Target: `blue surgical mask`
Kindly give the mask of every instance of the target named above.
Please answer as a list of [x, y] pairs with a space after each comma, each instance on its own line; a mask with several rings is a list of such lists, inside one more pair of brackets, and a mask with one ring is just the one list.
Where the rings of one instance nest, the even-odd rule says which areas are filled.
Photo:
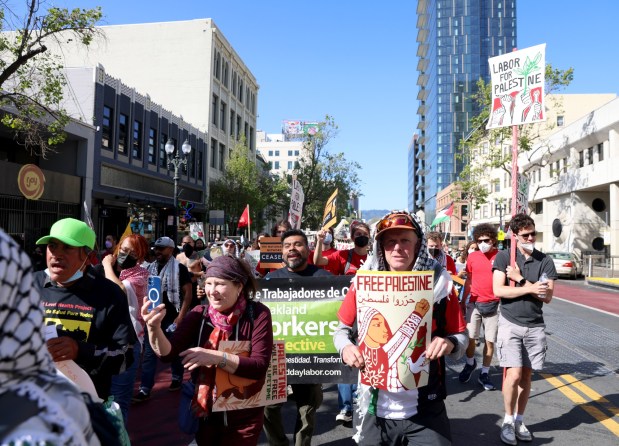
[[333, 236], [329, 233], [325, 235], [324, 241], [323, 243], [327, 245], [330, 245], [333, 240]]
[[[82, 264], [74, 274], [68, 279], [64, 282], [58, 282], [59, 284], [64, 285], [70, 283], [71, 283], [80, 279], [83, 277], [83, 273], [82, 269], [88, 258], [87, 256], [86, 258]], [[46, 275], [51, 278], [50, 271], [49, 273], [49, 268], [46, 268], [45, 271]]]

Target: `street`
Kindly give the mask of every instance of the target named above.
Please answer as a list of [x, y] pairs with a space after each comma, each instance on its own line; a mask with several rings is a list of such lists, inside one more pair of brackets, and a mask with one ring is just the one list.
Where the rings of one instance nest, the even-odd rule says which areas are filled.
[[[572, 445], [588, 443], [597, 446], [609, 446], [619, 444], [619, 348], [619, 291], [593, 287], [580, 280], [560, 280], [555, 287], [555, 299], [544, 307], [548, 338], [548, 352], [544, 373], [534, 375], [532, 391], [524, 420], [534, 436], [533, 445]], [[504, 414], [502, 396], [500, 390], [489, 392], [483, 391], [477, 380], [477, 371], [468, 383], [460, 384], [457, 377], [463, 363], [454, 364], [448, 361], [447, 379], [449, 395], [446, 402], [451, 424], [454, 445], [500, 445], [499, 428]], [[179, 435], [176, 426], [176, 394], [167, 391], [168, 380], [157, 385], [150, 401], [132, 408], [129, 429], [134, 445], [188, 445], [187, 437]], [[352, 428], [336, 424], [337, 404], [336, 385], [325, 385], [324, 390], [324, 401], [318, 413], [313, 444], [334, 446], [355, 444], [350, 439]], [[289, 400], [283, 409], [286, 431], [291, 433], [294, 425], [294, 401]], [[500, 384], [502, 372], [494, 360], [491, 375], [496, 385]], [[169, 379], [169, 370], [162, 369], [162, 379]], [[481, 358], [481, 346], [476, 352], [479, 363]], [[263, 434], [260, 445], [268, 446]]]

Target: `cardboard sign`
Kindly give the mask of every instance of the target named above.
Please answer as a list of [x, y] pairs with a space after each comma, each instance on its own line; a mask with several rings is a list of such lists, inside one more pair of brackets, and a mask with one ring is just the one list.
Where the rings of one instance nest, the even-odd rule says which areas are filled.
[[260, 244], [260, 264], [261, 268], [281, 268], [284, 264], [282, 258], [282, 243], [280, 237], [262, 237]]
[[338, 189], [336, 189], [327, 201], [324, 212], [323, 216], [322, 227], [325, 230], [333, 226], [337, 223], [336, 206], [336, 202], [338, 191]]
[[[215, 379], [217, 392], [216, 398], [213, 404], [213, 412], [225, 411], [259, 407], [285, 402], [287, 397], [286, 360], [284, 343], [280, 341], [274, 341], [270, 364], [264, 379], [260, 380], [240, 377], [229, 373], [220, 368], [216, 368], [216, 375]], [[241, 356], [249, 356], [250, 348], [250, 341], [220, 341], [218, 350]]]
[[359, 348], [364, 358], [365, 367], [361, 374], [361, 383], [392, 392], [400, 392], [424, 386], [428, 383], [429, 363], [425, 357], [425, 352], [431, 341], [432, 323], [434, 275], [433, 271], [390, 272], [382, 271], [359, 271], [355, 278]]

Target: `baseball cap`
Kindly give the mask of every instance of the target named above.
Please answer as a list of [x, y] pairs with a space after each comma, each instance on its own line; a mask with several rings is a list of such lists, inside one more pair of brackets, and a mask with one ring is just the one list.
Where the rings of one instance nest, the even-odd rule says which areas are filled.
[[170, 247], [174, 248], [175, 246], [174, 241], [170, 238], [166, 236], [157, 239], [154, 244], [154, 247]]
[[67, 245], [75, 247], [80, 247], [84, 246], [93, 249], [94, 247], [96, 237], [95, 233], [85, 222], [71, 218], [66, 218], [60, 220], [53, 224], [50, 230], [50, 234], [39, 239], [36, 243], [37, 245], [46, 244], [52, 239], [56, 239]]
[[412, 216], [404, 212], [392, 212], [379, 221], [376, 226], [376, 236], [377, 236], [388, 230], [397, 229], [409, 229], [414, 231], [420, 237], [423, 233], [419, 225]]

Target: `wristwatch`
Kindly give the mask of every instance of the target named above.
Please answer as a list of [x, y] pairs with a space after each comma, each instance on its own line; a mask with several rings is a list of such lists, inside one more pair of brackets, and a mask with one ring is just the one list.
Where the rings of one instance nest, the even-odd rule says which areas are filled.
[[459, 343], [456, 337], [452, 335], [448, 335], [447, 337], [446, 335], [446, 339], [450, 341], [454, 346], [453, 351], [452, 349], [451, 354], [457, 353], [457, 352], [459, 348]]
[[224, 368], [227, 364], [227, 355], [224, 351], [223, 355], [222, 360], [218, 365], [220, 368]]
[[526, 279], [524, 277], [517, 283], [521, 286], [522, 286], [526, 285]]

